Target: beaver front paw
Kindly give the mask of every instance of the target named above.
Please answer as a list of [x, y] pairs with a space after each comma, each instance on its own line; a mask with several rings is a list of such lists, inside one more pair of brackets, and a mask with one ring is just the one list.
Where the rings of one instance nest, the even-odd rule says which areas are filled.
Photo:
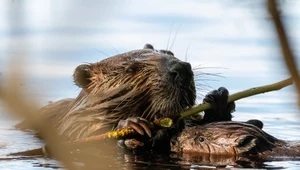
[[[134, 129], [137, 133], [143, 136], [145, 131], [150, 138], [152, 136], [151, 131], [149, 127], [149, 123], [146, 119], [138, 117], [130, 117], [125, 120], [120, 120], [117, 126], [117, 129], [121, 129], [130, 128]], [[130, 138], [126, 139], [126, 138], [118, 141], [118, 145], [122, 148], [133, 150], [144, 146], [144, 143], [140, 141], [144, 141], [144, 137], [138, 136], [135, 137], [137, 138]]]
[[227, 89], [223, 87], [220, 87], [218, 90], [214, 90], [207, 94], [204, 99], [203, 102], [206, 103], [210, 103], [213, 107], [213, 108], [206, 111], [204, 117], [202, 121], [204, 123], [208, 123], [216, 121], [231, 121], [232, 116], [231, 113], [235, 111], [235, 102], [227, 103], [229, 93]]
[[130, 128], [134, 129], [135, 131], [141, 135], [144, 135], [144, 131], [150, 138], [151, 136], [151, 131], [149, 127], [149, 123], [146, 119], [138, 117], [130, 117], [125, 120], [120, 120], [117, 126], [117, 129], [121, 129]]

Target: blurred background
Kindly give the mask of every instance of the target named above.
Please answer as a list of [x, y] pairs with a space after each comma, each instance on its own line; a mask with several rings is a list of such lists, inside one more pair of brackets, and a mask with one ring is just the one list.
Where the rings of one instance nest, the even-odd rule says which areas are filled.
[[[205, 75], [201, 76], [197, 82], [199, 89], [198, 103], [208, 91], [224, 86], [232, 93], [253, 87], [273, 83], [289, 77], [286, 67], [283, 62], [274, 27], [265, 7], [265, 1], [257, 0], [236, 1], [232, 0], [189, 0], [185, 1], [179, 0], [150, 0], [117, 0], [107, 1], [87, 0], [83, 1], [75, 0], [54, 1], [50, 0], [1, 0], [0, 5], [0, 83], [4, 84], [11, 78], [9, 72], [13, 69], [20, 69], [24, 81], [20, 86], [25, 87], [27, 95], [38, 98], [38, 105], [42, 106], [48, 102], [70, 97], [76, 97], [80, 90], [73, 82], [72, 76], [74, 68], [83, 63], [96, 62], [114, 55], [143, 47], [145, 43], [150, 43], [157, 49], [170, 49], [178, 59], [189, 61], [193, 67], [201, 67], [203, 72], [220, 75], [223, 77]], [[282, 90], [248, 98], [238, 101], [234, 119], [241, 121], [253, 118], [262, 120], [265, 124], [266, 131], [279, 138], [300, 140], [299, 127], [300, 120], [293, 86]], [[299, 57], [300, 29], [300, 1], [290, 0], [281, 2], [281, 12], [294, 54]], [[0, 115], [1, 122], [0, 129], [1, 140], [5, 141], [5, 153], [12, 151], [10, 148], [21, 150], [27, 145], [34, 147], [40, 143], [32, 137], [12, 129], [15, 121]], [[26, 142], [20, 143], [16, 140], [11, 140], [11, 134], [27, 140]], [[298, 65], [300, 58], [296, 58]], [[201, 84], [205, 84], [202, 89]]]

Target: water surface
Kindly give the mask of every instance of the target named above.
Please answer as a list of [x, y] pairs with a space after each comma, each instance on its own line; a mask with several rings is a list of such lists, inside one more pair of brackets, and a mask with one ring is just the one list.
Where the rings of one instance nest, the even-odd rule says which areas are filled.
[[[204, 76], [202, 80], [197, 80], [199, 84], [206, 84], [210, 86], [200, 86], [198, 101], [210, 90], [223, 86], [228, 88], [232, 93], [249, 88], [279, 81], [288, 77], [285, 66], [282, 62], [280, 50], [268, 15], [265, 10], [263, 1], [189, 1], [172, 0], [160, 1], [125, 1], [117, 0], [108, 2], [68, 0], [62, 1], [40, 0], [17, 1], [5, 0], [0, 2], [0, 81], [5, 84], [10, 77], [8, 73], [11, 68], [19, 68], [26, 77], [22, 85], [27, 89], [26, 94], [39, 99], [35, 103], [41, 106], [50, 101], [76, 96], [81, 89], [73, 84], [72, 76], [75, 66], [88, 62], [96, 62], [113, 55], [135, 49], [142, 48], [145, 43], [150, 43], [159, 49], [171, 49], [179, 59], [189, 61], [194, 67], [201, 66], [204, 72], [217, 74], [221, 73], [222, 77], [212, 76]], [[289, 87], [282, 90], [245, 99], [236, 102], [237, 106], [234, 116], [234, 120], [243, 121], [254, 118], [262, 120], [265, 124], [264, 130], [276, 137], [288, 140], [300, 140], [300, 119], [293, 87]], [[43, 145], [32, 133], [15, 130], [13, 126], [19, 121], [8, 116], [9, 111], [5, 110], [1, 107], [0, 122], [0, 152], [2, 158], [6, 158], [6, 154], [23, 150], [36, 148]], [[184, 168], [188, 169], [205, 168], [201, 163], [194, 162], [190, 163], [184, 162], [178, 158], [171, 158], [167, 156], [158, 155], [150, 156], [118, 153], [113, 157], [119, 169], [151, 169], [155, 168], [176, 169]], [[300, 15], [299, 11], [300, 3], [296, 1], [286, 1], [282, 4], [284, 20], [295, 54], [299, 57], [299, 43]], [[0, 169], [39, 169], [43, 170], [63, 167], [53, 159], [39, 157], [7, 160], [0, 160]], [[277, 168], [300, 169], [300, 161], [274, 161], [256, 163], [263, 168]], [[224, 169], [233, 168], [229, 166]]]

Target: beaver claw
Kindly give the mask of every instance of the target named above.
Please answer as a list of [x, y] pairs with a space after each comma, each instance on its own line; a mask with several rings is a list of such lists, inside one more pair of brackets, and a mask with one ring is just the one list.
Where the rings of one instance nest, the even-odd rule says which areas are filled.
[[148, 125], [149, 124], [147, 120], [143, 118], [137, 117], [130, 117], [125, 120], [120, 120], [117, 126], [117, 129], [131, 128], [135, 130], [135, 131], [141, 135], [144, 135], [144, 131], [150, 138], [151, 136], [151, 131]]
[[221, 87], [217, 90], [214, 90], [207, 94], [204, 99], [203, 102], [212, 104], [213, 105], [213, 109], [210, 109], [206, 111], [205, 112], [204, 120], [206, 124], [207, 123], [217, 121], [230, 121], [232, 117], [231, 113], [235, 111], [235, 102], [227, 103], [229, 93], [227, 89], [223, 87]]

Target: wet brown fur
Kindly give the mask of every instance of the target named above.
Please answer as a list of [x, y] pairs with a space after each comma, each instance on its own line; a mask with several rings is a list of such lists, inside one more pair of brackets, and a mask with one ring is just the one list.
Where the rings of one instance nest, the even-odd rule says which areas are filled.
[[220, 122], [215, 122], [211, 123], [201, 126], [197, 126], [189, 127], [183, 130], [178, 136], [174, 136], [174, 139], [172, 139], [171, 147], [172, 151], [180, 153], [189, 153], [193, 155], [206, 155], [204, 154], [213, 155], [249, 156], [258, 157], [264, 159], [269, 159], [289, 157], [291, 158], [296, 157], [300, 158], [300, 141], [286, 141], [278, 139], [265, 132], [257, 126], [247, 123], [238, 122], [230, 121], [222, 121]]
[[[92, 136], [112, 129], [121, 119], [125, 119], [129, 117], [143, 117], [148, 120], [152, 120], [156, 117], [176, 117], [181, 110], [193, 106], [195, 101], [195, 88], [193, 74], [189, 64], [181, 61], [173, 56], [172, 52], [164, 50], [156, 50], [150, 45], [146, 45], [144, 49], [136, 50], [114, 56], [99, 62], [81, 65], [76, 68], [74, 74], [74, 82], [83, 89], [75, 99], [65, 99], [50, 104], [42, 108], [41, 112], [46, 123], [50, 123], [57, 131], [59, 135], [65, 136], [69, 140]], [[180, 76], [174, 73], [174, 69], [179, 70], [184, 73]]]

